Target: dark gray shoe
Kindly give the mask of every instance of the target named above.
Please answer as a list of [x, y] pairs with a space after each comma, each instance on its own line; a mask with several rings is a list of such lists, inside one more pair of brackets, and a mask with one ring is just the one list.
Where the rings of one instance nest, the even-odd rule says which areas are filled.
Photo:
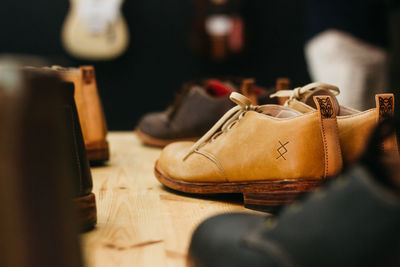
[[[197, 82], [191, 82], [184, 85], [181, 93], [177, 96], [173, 105], [163, 112], [157, 112], [146, 114], [140, 121], [136, 129], [136, 133], [143, 143], [149, 145], [163, 147], [170, 143], [177, 141], [194, 141], [198, 139], [212, 127], [218, 119], [228, 111], [233, 105], [229, 98], [230, 93], [234, 91], [239, 91], [252, 100], [253, 104], [257, 104], [276, 103], [277, 99], [270, 99], [269, 95], [275, 92], [275, 88], [268, 90], [255, 86], [253, 79], [228, 78], [219, 80], [213, 79], [204, 80]], [[280, 82], [278, 86], [282, 86]]]

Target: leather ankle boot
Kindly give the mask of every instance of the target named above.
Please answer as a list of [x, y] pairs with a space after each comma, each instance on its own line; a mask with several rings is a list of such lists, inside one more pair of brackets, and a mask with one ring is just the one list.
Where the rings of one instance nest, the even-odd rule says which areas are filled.
[[94, 67], [92, 66], [82, 66], [78, 68], [65, 68], [57, 66], [53, 66], [51, 69], [55, 70], [61, 77], [65, 81], [74, 83], [75, 88], [75, 92], [74, 96], [78, 113], [83, 136], [88, 156], [90, 163], [102, 163], [105, 161], [109, 160], [109, 145], [107, 139], [107, 127], [103, 109], [99, 95], [97, 85]]

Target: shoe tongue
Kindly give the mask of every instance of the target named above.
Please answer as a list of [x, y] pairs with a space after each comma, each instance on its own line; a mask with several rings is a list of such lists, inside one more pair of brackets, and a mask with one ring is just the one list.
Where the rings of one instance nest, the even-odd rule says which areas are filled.
[[317, 109], [316, 105], [313, 99], [314, 96], [322, 96], [320, 95], [330, 96], [333, 102], [333, 104], [336, 115], [339, 115], [340, 111], [340, 106], [338, 101], [334, 94], [329, 90], [322, 88], [317, 88], [303, 95], [299, 100], [301, 102], [305, 103], [305, 104], [314, 108]]
[[205, 86], [204, 87], [206, 91], [210, 94], [214, 96], [221, 97], [230, 95], [234, 90], [233, 90], [228, 86], [219, 80], [214, 79], [210, 79], [205, 82]]

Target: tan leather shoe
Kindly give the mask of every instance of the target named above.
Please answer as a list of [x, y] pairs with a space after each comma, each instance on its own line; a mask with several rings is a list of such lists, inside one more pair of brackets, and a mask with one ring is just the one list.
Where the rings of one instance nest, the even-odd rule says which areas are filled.
[[340, 171], [342, 167], [342, 162], [336, 118], [331, 98], [321, 96], [314, 99], [318, 110], [304, 114], [289, 108], [277, 105], [252, 106], [249, 99], [237, 93], [232, 93], [230, 98], [238, 105], [228, 111], [198, 142], [178, 142], [168, 145], [162, 152], [155, 166], [155, 174], [159, 181], [166, 186], [175, 190], [190, 193], [208, 194], [223, 193], [242, 193], [244, 197], [244, 203], [247, 207], [256, 206], [257, 208], [272, 209], [283, 204], [289, 203], [305, 192], [312, 190]]
[[76, 103], [86, 148], [88, 154], [88, 158], [91, 163], [98, 162], [103, 162], [109, 160], [109, 146], [107, 140], [106, 141], [107, 129], [106, 122], [100, 98], [98, 92], [94, 68], [93, 66], [82, 66], [78, 68], [65, 68], [57, 66], [51, 67], [58, 72], [65, 81], [73, 82], [75, 86], [75, 95], [74, 95]]
[[[349, 164], [355, 161], [362, 153], [373, 129], [374, 129], [378, 122], [387, 116], [392, 116], [394, 113], [394, 94], [377, 94], [375, 97], [376, 107], [368, 110], [362, 111], [339, 105], [335, 97], [341, 91], [335, 86], [318, 82], [309, 84], [303, 87], [296, 88], [292, 90], [281, 90], [270, 97], [289, 97], [284, 105], [304, 113], [316, 111], [316, 107], [312, 100], [314, 96], [323, 95], [329, 95], [335, 104], [335, 112], [337, 115], [337, 120], [339, 131], [339, 136], [344, 164]], [[395, 135], [387, 139], [383, 145], [385, 150], [398, 153], [398, 146], [396, 136]]]

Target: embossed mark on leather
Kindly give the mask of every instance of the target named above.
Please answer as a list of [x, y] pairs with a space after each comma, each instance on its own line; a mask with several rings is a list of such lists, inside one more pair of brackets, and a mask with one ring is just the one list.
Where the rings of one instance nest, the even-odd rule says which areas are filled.
[[275, 159], [278, 159], [282, 157], [285, 161], [287, 159], [284, 156], [288, 151], [286, 147], [285, 146], [290, 142], [288, 141], [285, 143], [283, 145], [281, 141], [278, 141], [280, 145], [280, 146], [277, 150], [277, 151], [279, 154], [279, 156]]
[[333, 106], [331, 102], [330, 98], [323, 98], [317, 97], [317, 101], [318, 101], [320, 107], [320, 111], [321, 115], [325, 118], [332, 118], [333, 114], [334, 116], [334, 111]]
[[379, 97], [379, 115], [381, 118], [385, 118], [391, 115], [393, 110], [393, 98], [392, 96], [390, 97]]

